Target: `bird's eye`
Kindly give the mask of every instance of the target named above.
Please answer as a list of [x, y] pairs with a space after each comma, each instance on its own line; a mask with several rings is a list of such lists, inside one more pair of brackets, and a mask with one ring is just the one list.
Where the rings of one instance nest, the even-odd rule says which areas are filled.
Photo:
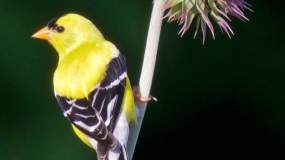
[[55, 30], [59, 33], [65, 32], [63, 31], [66, 29], [62, 26], [57, 25], [55, 28]]

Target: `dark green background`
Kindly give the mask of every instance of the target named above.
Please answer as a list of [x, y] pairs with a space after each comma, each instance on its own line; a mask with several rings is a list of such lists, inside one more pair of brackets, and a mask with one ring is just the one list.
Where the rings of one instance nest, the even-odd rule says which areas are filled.
[[[201, 159], [208, 156], [212, 159], [225, 157], [232, 159], [249, 155], [256, 156], [273, 155], [284, 152], [285, 146], [285, 80], [284, 71], [285, 65], [284, 40], [284, 13], [280, 3], [260, 1], [250, 1], [256, 13], [249, 13], [250, 22], [244, 23], [234, 19], [232, 25], [236, 33], [233, 39], [229, 39], [218, 31], [216, 42], [209, 39], [203, 47], [200, 39], [192, 40], [193, 31], [188, 32], [182, 39], [177, 35], [178, 27], [174, 24], [164, 23], [162, 32], [158, 58], [152, 93], [159, 99], [159, 103], [151, 103], [148, 108], [134, 160], [161, 159]], [[90, 160], [95, 159], [95, 153], [80, 142], [74, 135], [68, 123], [64, 118], [53, 97], [52, 77], [57, 61], [57, 56], [53, 48], [45, 42], [33, 40], [29, 37], [52, 18], [70, 12], [79, 13], [91, 19], [105, 35], [110, 40], [116, 44], [123, 54], [127, 57], [129, 74], [133, 84], [137, 83], [152, 3], [148, 0], [100, 0], [50, 0], [46, 1], [26, 0], [0, 0], [0, 91], [0, 160]]]

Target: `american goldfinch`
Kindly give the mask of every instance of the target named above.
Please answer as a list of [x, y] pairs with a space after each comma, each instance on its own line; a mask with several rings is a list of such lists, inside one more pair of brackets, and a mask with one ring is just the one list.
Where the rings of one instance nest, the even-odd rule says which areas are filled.
[[127, 74], [126, 61], [115, 45], [105, 39], [101, 33], [92, 22], [80, 15], [71, 13], [49, 22], [47, 26], [35, 33], [32, 37], [34, 38], [46, 40], [56, 49], [59, 57], [58, 64], [53, 77], [54, 90], [56, 99], [65, 116], [71, 123], [73, 129], [78, 137], [87, 145], [95, 149], [97, 153], [98, 160], [128, 160], [126, 148], [129, 132], [129, 126], [136, 121], [136, 117], [133, 93]]

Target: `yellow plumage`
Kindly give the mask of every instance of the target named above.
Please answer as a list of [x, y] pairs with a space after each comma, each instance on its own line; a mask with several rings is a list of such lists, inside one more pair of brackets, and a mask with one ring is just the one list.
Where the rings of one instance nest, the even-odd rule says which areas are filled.
[[[56, 96], [64, 97], [64, 103], [71, 105], [75, 105], [69, 99], [73, 100], [88, 99], [92, 91], [108, 76], [107, 74], [108, 64], [117, 57], [119, 56], [119, 51], [112, 43], [104, 39], [103, 35], [100, 32], [88, 19], [76, 14], [68, 14], [55, 21], [48, 24], [48, 26], [37, 33], [32, 37], [48, 40], [57, 51], [59, 56], [58, 65], [54, 74], [53, 82], [54, 84], [54, 89]], [[135, 122], [136, 120], [134, 101], [132, 90], [128, 77], [125, 77], [125, 86], [123, 91], [121, 108], [119, 116], [126, 116], [127, 122]], [[74, 120], [72, 127], [79, 138], [87, 145], [94, 148], [94, 144], [90, 140], [91, 137], [85, 134], [84, 129], [86, 126]], [[122, 80], [120, 76], [110, 84], [111, 87]], [[70, 109], [62, 109], [67, 116], [72, 112], [72, 108]], [[87, 131], [92, 129], [87, 127]], [[60, 99], [58, 103], [62, 103]], [[83, 108], [85, 107], [80, 106], [79, 107]], [[108, 123], [106, 119], [106, 124]]]
[[60, 59], [54, 75], [54, 89], [59, 95], [63, 95], [70, 98], [84, 98], [88, 96], [88, 95], [94, 88], [105, 76], [106, 67], [112, 58], [113, 54], [117, 52], [116, 48], [111, 43], [106, 41], [102, 41], [96, 46], [93, 44], [84, 44], [71, 51], [69, 54]]
[[87, 146], [92, 148], [93, 147], [89, 140], [87, 136], [79, 130], [76, 126], [72, 125], [72, 127], [75, 133], [82, 142], [87, 145]]

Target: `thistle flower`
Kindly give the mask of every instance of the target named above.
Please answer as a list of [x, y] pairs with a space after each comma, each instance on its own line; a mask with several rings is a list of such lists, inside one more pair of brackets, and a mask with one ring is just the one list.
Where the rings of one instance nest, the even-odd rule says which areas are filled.
[[195, 38], [200, 28], [201, 28], [203, 40], [203, 44], [205, 41], [207, 29], [208, 27], [214, 40], [215, 38], [215, 32], [212, 21], [216, 22], [221, 29], [223, 31], [231, 38], [234, 33], [229, 24], [230, 20], [231, 22], [230, 16], [235, 17], [245, 22], [250, 20], [244, 14], [245, 10], [252, 11], [249, 5], [246, 0], [166, 0], [164, 8], [169, 10], [165, 16], [169, 22], [177, 21], [179, 25], [182, 25], [181, 29], [179, 32], [180, 35], [183, 36], [185, 32], [189, 29], [195, 19], [196, 19], [196, 27], [194, 37]]
[[[179, 33], [182, 36], [190, 27], [195, 18], [197, 22], [194, 37], [196, 36], [199, 29], [201, 28], [203, 36], [203, 44], [205, 41], [207, 26], [209, 29], [214, 39], [215, 39], [214, 29], [212, 21], [216, 22], [219, 27], [231, 37], [234, 33], [229, 25], [230, 20], [229, 15], [239, 18], [243, 21], [248, 21], [248, 18], [244, 14], [244, 10], [251, 10], [249, 4], [244, 0], [153, 0], [153, 6], [150, 21], [146, 44], [143, 63], [139, 83], [139, 89], [142, 97], [148, 97], [150, 92], [155, 68], [155, 65], [160, 37], [162, 23], [163, 19], [164, 11], [169, 10], [165, 17], [167, 17], [169, 22], [177, 20], [179, 24], [183, 25]], [[136, 111], [137, 115], [137, 125], [132, 125], [129, 131], [130, 134], [128, 138], [128, 154], [131, 160], [133, 155], [138, 137], [143, 121], [144, 116], [146, 109], [147, 103], [137, 103]]]

